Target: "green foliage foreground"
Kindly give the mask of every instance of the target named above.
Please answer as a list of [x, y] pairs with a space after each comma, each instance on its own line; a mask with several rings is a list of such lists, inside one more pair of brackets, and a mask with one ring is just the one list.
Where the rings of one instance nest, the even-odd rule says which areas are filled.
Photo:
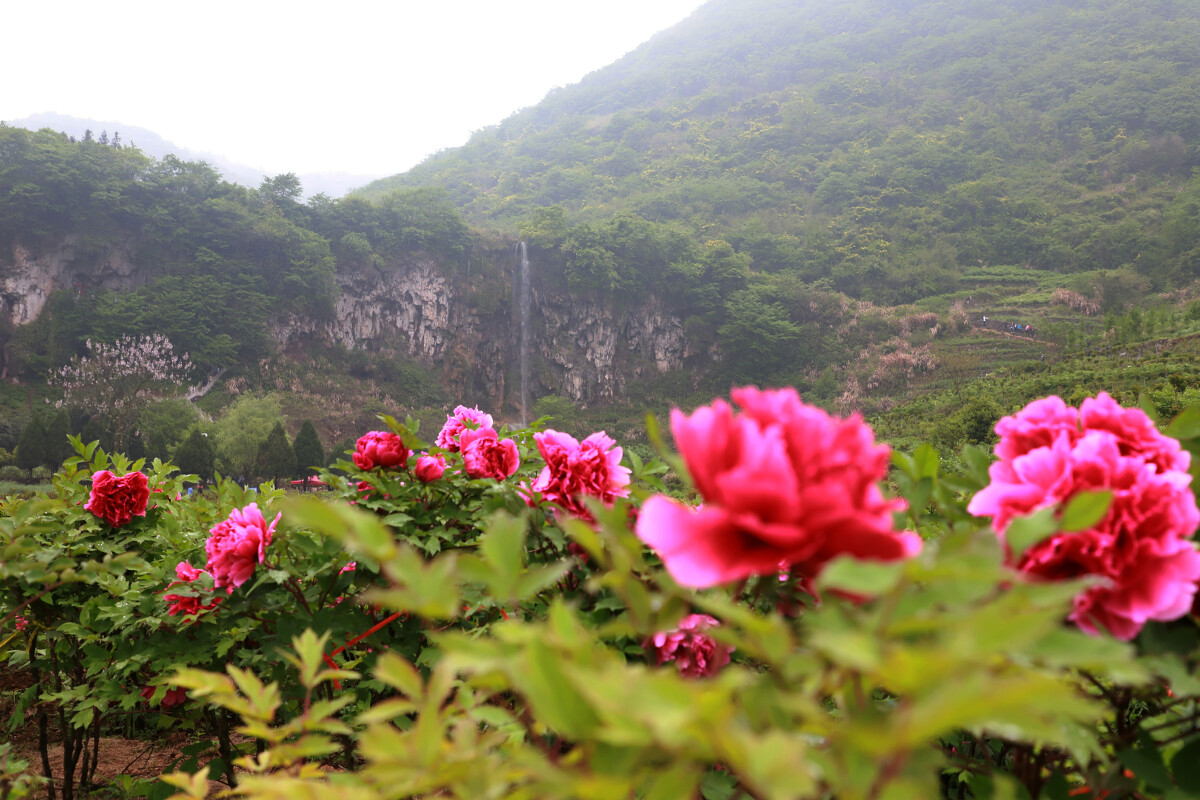
[[[703, 592], [679, 587], [631, 531], [630, 520], [667, 467], [632, 457], [632, 497], [590, 506], [596, 524], [527, 506], [519, 486], [541, 468], [531, 431], [502, 431], [520, 447], [521, 468], [507, 480], [469, 479], [451, 451], [445, 476], [425, 484], [402, 470], [361, 470], [345, 460], [321, 476], [334, 490], [322, 498], [286, 496], [266, 485], [256, 494], [222, 480], [213, 495], [175, 500], [187, 476], [83, 447], [54, 479], [56, 497], [9, 501], [0, 510], [0, 643], [9, 669], [29, 669], [35, 681], [20, 697], [10, 726], [59, 727], [77, 792], [89, 788], [90, 743], [104, 731], [149, 736], [165, 728], [193, 730], [198, 738], [166, 780], [185, 798], [205, 798], [211, 778], [223, 778], [241, 796], [256, 798], [695, 798], [877, 798], [1192, 797], [1200, 788], [1196, 663], [1200, 641], [1193, 619], [1149, 624], [1133, 644], [1085, 634], [1063, 622], [1085, 581], [1028, 583], [1009, 570], [996, 535], [965, 511], [966, 498], [986, 482], [987, 454], [966, 452], [967, 473], [949, 475], [931, 446], [895, 458], [895, 483], [910, 507], [902, 523], [927, 539], [920, 557], [892, 564], [836, 559], [819, 575], [816, 602], [770, 575]], [[284, 520], [254, 576], [227, 594], [201, 581], [172, 590], [224, 601], [201, 614], [171, 616], [162, 595], [181, 560], [201, 563], [207, 529], [253, 499]], [[687, 678], [646, 656], [645, 641], [696, 611], [720, 620], [711, 637], [734, 650], [732, 663], [710, 678]], [[88, 475], [105, 468], [122, 473], [144, 468], [153, 492], [145, 516], [114, 529], [84, 508]], [[1105, 511], [1084, 504], [1041, 516], [1019, 532], [1029, 543]], [[1194, 412], [1171, 429], [1189, 447], [1200, 443]], [[387, 420], [410, 448], [426, 447], [409, 428]], [[161, 783], [139, 787], [148, 797], [165, 798], [173, 790]], [[67, 799], [74, 789], [69, 778], [55, 787]], [[253, 739], [239, 747], [232, 731]]]

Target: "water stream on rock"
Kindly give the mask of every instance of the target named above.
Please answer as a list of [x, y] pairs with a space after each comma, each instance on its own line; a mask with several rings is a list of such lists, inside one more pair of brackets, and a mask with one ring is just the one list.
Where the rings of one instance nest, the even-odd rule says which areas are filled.
[[518, 246], [518, 250], [520, 261], [520, 289], [519, 302], [520, 324], [520, 386], [521, 420], [522, 426], [527, 425], [528, 397], [528, 376], [529, 324], [531, 305], [530, 270], [530, 263], [527, 256], [526, 244], [522, 241]]

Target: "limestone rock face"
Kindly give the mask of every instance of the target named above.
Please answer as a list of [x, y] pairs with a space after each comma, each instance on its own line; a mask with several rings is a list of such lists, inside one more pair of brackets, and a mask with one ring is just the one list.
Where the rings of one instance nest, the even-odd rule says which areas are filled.
[[[474, 251], [475, 274], [447, 267], [431, 257], [414, 254], [400, 263], [341, 269], [336, 277], [341, 293], [329, 318], [283, 315], [272, 322], [271, 334], [283, 351], [317, 339], [349, 349], [394, 350], [440, 370], [447, 389], [461, 396], [486, 398], [496, 408], [519, 405], [521, 349], [520, 285], [512, 250], [498, 245], [490, 252]], [[621, 397], [629, 381], [683, 368], [687, 348], [681, 320], [653, 296], [626, 305], [572, 295], [539, 273], [539, 264], [531, 263], [527, 372], [529, 397], [557, 394], [582, 405]], [[10, 329], [36, 320], [52, 292], [63, 289], [128, 291], [143, 285], [150, 276], [119, 249], [83, 255], [78, 242], [69, 238], [40, 254], [16, 247], [8, 264], [0, 262], [0, 324]]]
[[52, 293], [64, 289], [84, 290], [98, 288], [127, 292], [144, 284], [145, 280], [124, 248], [107, 248], [98, 253], [81, 256], [79, 238], [70, 235], [53, 247], [36, 253], [18, 245], [13, 248], [10, 261], [0, 260], [0, 321], [9, 325], [24, 325], [37, 319]]

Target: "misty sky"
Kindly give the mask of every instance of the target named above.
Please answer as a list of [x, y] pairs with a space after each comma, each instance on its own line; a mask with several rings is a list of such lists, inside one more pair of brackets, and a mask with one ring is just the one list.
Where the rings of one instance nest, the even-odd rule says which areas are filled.
[[270, 173], [332, 171], [385, 176], [405, 170], [435, 151], [464, 143], [472, 131], [499, 122], [520, 108], [537, 103], [551, 88], [573, 83], [631, 50], [657, 32], [689, 16], [704, 0], [345, 0], [338, 2], [255, 0], [154, 0], [25, 2], [1, 0], [0, 23], [6, 39], [0, 51], [0, 120], [16, 120], [43, 111], [116, 122], [149, 129], [182, 147], [214, 153]]

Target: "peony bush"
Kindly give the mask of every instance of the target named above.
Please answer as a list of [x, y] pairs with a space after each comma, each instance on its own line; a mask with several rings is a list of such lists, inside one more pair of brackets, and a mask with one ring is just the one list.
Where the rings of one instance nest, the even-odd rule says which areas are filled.
[[[1200, 441], [1200, 411], [1186, 411], [1162, 433], [1149, 417], [1102, 394], [1074, 408], [1047, 397], [999, 421], [995, 457], [976, 447], [963, 451], [964, 472], [950, 471], [934, 449], [892, 453], [859, 417], [839, 418], [804, 403], [794, 390], [743, 387], [694, 411], [671, 413], [676, 456], [644, 461], [601, 431], [580, 439], [539, 426], [510, 431], [477, 407], [457, 406], [431, 444], [388, 416], [323, 477], [333, 490], [324, 497], [290, 497], [266, 484], [254, 493], [222, 480], [213, 496], [177, 500], [187, 476], [88, 447], [55, 478], [57, 498], [0, 507], [0, 635], [9, 663], [32, 671], [36, 684], [17, 702], [16, 722], [65, 732], [78, 789], [92, 785], [87, 741], [116, 727], [184, 725], [199, 742], [147, 796], [205, 797], [214, 778], [244, 797], [381, 798], [420, 797], [640, 798], [1187, 797], [1200, 793], [1200, 639], [1192, 609], [1200, 574], [1193, 535], [1200, 522], [1189, 470]], [[97, 488], [136, 473], [152, 488], [139, 516], [137, 494]], [[693, 488], [671, 497], [659, 479], [671, 465]]]

